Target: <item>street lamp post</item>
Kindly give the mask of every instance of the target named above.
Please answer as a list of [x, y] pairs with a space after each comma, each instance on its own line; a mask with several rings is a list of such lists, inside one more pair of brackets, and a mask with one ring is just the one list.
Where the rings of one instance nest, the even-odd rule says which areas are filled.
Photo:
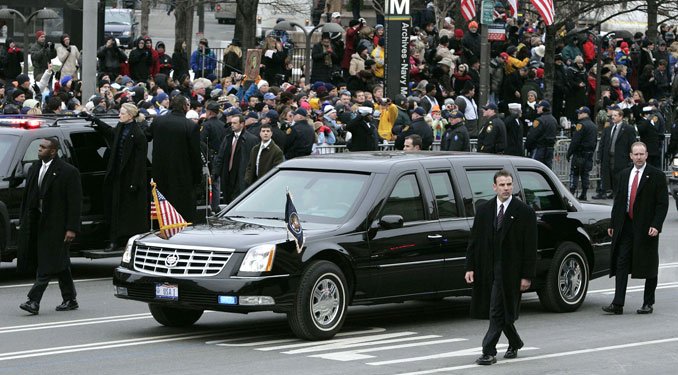
[[293, 30], [295, 26], [300, 28], [304, 34], [305, 38], [305, 54], [304, 75], [306, 78], [307, 82], [310, 82], [311, 56], [311, 41], [313, 33], [318, 29], [322, 27], [322, 32], [337, 32], [341, 33], [345, 31], [341, 26], [335, 23], [327, 23], [316, 26], [309, 31], [302, 25], [292, 21], [281, 21], [274, 26], [274, 30], [290, 31]]
[[23, 73], [28, 74], [28, 25], [34, 17], [41, 20], [59, 18], [59, 16], [53, 9], [43, 8], [32, 13], [27, 17], [17, 10], [9, 8], [0, 9], [0, 19], [13, 19], [16, 15], [24, 22], [23, 35], [24, 62]]

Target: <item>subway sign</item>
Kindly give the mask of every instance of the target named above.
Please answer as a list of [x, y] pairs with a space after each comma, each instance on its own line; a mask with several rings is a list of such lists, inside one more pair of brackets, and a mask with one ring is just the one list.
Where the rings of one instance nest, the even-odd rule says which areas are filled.
[[385, 26], [386, 30], [385, 34], [386, 38], [385, 49], [385, 92], [386, 96], [393, 99], [398, 94], [408, 95], [409, 71], [409, 43], [411, 23], [410, 6], [410, 0], [386, 0]]

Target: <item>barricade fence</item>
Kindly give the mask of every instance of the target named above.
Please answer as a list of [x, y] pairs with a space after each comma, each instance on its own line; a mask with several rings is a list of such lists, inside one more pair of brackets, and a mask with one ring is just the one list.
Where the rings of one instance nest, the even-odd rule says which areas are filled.
[[[571, 140], [568, 138], [561, 138], [556, 141], [554, 148], [554, 153], [552, 169], [562, 182], [567, 184], [569, 180], [570, 168], [570, 162], [567, 161], [567, 153]], [[343, 152], [348, 152], [346, 145], [324, 145], [314, 147], [314, 154], [327, 154]], [[661, 151], [662, 159], [662, 170], [667, 174], [671, 174], [671, 161], [663, 157], [670, 141], [670, 136], [667, 134], [663, 142]], [[590, 174], [590, 181], [596, 181], [600, 179], [600, 170], [599, 165], [596, 161], [598, 150], [597, 148], [593, 158], [593, 168]], [[396, 148], [393, 143], [382, 143], [378, 145], [379, 151], [392, 151]], [[471, 139], [471, 152], [477, 152], [477, 139]], [[440, 151], [440, 141], [435, 141], [432, 146], [432, 151]]]

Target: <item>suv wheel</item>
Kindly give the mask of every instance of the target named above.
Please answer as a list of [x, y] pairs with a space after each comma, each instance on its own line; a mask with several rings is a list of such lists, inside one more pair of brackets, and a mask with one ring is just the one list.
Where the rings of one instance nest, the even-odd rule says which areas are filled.
[[541, 304], [548, 310], [555, 312], [569, 312], [576, 311], [583, 303], [585, 299], [589, 282], [589, 269], [587, 259], [583, 251], [577, 244], [570, 242], [566, 242], [560, 245], [552, 261], [551, 266], [547, 274], [546, 282], [544, 287], [538, 291]]
[[329, 339], [339, 332], [343, 325], [347, 308], [346, 281], [342, 271], [337, 265], [328, 261], [315, 261], [309, 265], [302, 276], [292, 309], [288, 314], [288, 322], [293, 332], [300, 338], [310, 340], [320, 340]]
[[157, 322], [165, 326], [172, 327], [183, 327], [193, 325], [202, 315], [204, 310], [195, 310], [164, 306], [159, 304], [149, 304], [149, 309], [152, 315]]

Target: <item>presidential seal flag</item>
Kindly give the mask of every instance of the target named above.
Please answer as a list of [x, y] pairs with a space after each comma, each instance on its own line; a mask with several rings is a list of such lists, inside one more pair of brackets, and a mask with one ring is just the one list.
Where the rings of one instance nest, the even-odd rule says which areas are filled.
[[151, 213], [151, 219], [158, 219], [159, 229], [158, 236], [167, 240], [181, 231], [192, 223], [186, 222], [183, 218], [163, 195], [157, 190], [157, 186], [155, 182], [151, 181], [152, 190]]
[[296, 244], [297, 251], [300, 253], [303, 247], [304, 243], [304, 237], [303, 230], [301, 226], [301, 222], [296, 209], [292, 201], [291, 195], [288, 190], [285, 211], [285, 219], [287, 226], [287, 230], [289, 234], [293, 237]]

